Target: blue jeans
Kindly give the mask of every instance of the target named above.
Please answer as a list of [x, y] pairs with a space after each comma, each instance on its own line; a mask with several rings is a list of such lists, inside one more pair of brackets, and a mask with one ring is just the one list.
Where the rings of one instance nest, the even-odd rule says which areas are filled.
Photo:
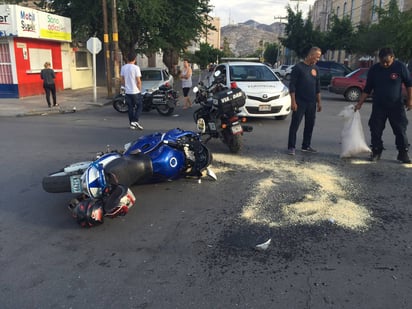
[[138, 94], [126, 94], [126, 102], [128, 106], [128, 114], [129, 122], [138, 122], [141, 114], [142, 113], [143, 103], [142, 95], [140, 93]]
[[292, 117], [289, 130], [288, 144], [288, 148], [295, 148], [296, 142], [296, 135], [303, 117], [305, 117], [305, 123], [303, 135], [302, 148], [308, 148], [311, 144], [312, 134], [315, 122], [316, 114], [316, 103], [310, 104], [307, 103], [301, 104], [298, 103], [298, 109], [292, 113]]

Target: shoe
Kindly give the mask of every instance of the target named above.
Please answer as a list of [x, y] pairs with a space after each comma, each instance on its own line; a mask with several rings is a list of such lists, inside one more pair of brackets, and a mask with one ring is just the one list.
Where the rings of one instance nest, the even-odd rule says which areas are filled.
[[313, 153], [317, 153], [317, 150], [313, 149], [313, 148], [309, 146], [307, 147], [302, 147], [301, 151], [302, 150], [304, 152]]
[[397, 158], [397, 160], [403, 163], [409, 163], [407, 164], [411, 163], [411, 161], [408, 155], [408, 152], [404, 150], [403, 151], [399, 151]]
[[54, 104], [53, 107], [58, 107], [60, 105], [58, 104]]
[[130, 129], [137, 129], [136, 122], [131, 122], [130, 125]]
[[288, 149], [288, 155], [290, 155], [294, 156], [295, 154], [295, 148], [291, 147], [289, 148]]
[[375, 162], [379, 161], [381, 157], [381, 153], [372, 153], [370, 159], [371, 162]]
[[143, 130], [143, 126], [141, 126], [138, 122], [134, 122], [135, 127], [139, 129], [139, 130]]

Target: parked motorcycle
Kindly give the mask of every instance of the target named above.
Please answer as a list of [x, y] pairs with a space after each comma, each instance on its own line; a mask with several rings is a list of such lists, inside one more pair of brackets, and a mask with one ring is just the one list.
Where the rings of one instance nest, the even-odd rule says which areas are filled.
[[209, 136], [205, 141], [206, 144], [211, 138], [220, 138], [229, 148], [232, 153], [238, 153], [242, 146], [242, 140], [243, 132], [251, 132], [253, 127], [240, 124], [246, 122], [246, 118], [241, 118], [236, 115], [239, 113], [239, 108], [245, 104], [246, 96], [244, 92], [233, 82], [230, 89], [224, 83], [225, 76], [219, 71], [214, 72], [214, 79], [211, 85], [208, 87], [201, 82], [192, 89], [196, 96], [194, 102], [202, 106], [194, 112], [193, 116], [200, 134]]
[[186, 131], [176, 128], [163, 133], [155, 133], [143, 136], [130, 143], [126, 144], [123, 152], [115, 151], [108, 151], [99, 154], [95, 161], [85, 161], [72, 164], [43, 178], [42, 186], [46, 192], [53, 193], [71, 192], [80, 195], [70, 203], [69, 207], [73, 215], [82, 226], [92, 226], [103, 222], [103, 217], [114, 217], [127, 214], [129, 208], [133, 206], [135, 198], [129, 187], [135, 185], [174, 180], [184, 177], [195, 177], [200, 183], [204, 173], [216, 181], [216, 176], [209, 166], [212, 161], [212, 155], [207, 147], [201, 142], [199, 134], [192, 131]]
[[[142, 93], [143, 99], [143, 111], [147, 112], [153, 110], [151, 109], [156, 109], [160, 115], [166, 116], [171, 115], [174, 111], [177, 105], [178, 99], [178, 93], [168, 84], [160, 86], [158, 90], [151, 92], [146, 91]], [[121, 113], [128, 113], [128, 106], [126, 102], [125, 88], [122, 86], [118, 95], [114, 98], [112, 103], [115, 110]]]

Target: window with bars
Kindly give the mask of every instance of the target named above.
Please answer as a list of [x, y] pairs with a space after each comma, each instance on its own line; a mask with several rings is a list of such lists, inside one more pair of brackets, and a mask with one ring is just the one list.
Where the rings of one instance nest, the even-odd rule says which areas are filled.
[[0, 42], [0, 84], [13, 84], [12, 69], [12, 65], [10, 55], [9, 45], [8, 42], [4, 43]]

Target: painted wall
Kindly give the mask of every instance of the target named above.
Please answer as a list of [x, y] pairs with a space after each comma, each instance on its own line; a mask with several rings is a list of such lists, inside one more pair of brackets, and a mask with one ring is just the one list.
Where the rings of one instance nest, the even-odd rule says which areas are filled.
[[56, 90], [59, 91], [63, 89], [61, 49], [61, 42], [48, 41], [26, 38], [22, 38], [16, 37], [13, 42], [14, 46], [16, 63], [16, 69], [19, 92], [19, 96], [22, 97], [34, 95], [38, 95], [44, 93], [43, 86], [43, 82], [40, 76], [41, 68], [33, 69], [33, 63], [30, 63], [31, 56], [30, 55], [30, 50], [47, 50], [51, 51], [51, 59], [38, 59], [42, 64], [47, 61], [51, 62], [56, 74], [55, 85], [56, 83]]

